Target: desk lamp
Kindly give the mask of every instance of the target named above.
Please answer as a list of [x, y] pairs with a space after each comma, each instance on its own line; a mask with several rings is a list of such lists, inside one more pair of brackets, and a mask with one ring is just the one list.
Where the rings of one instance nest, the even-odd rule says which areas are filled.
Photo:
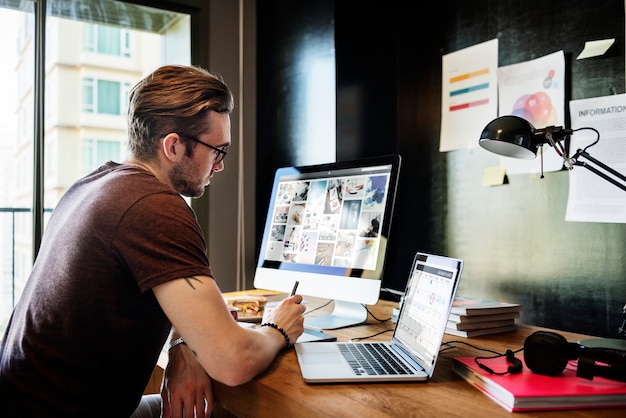
[[[486, 150], [502, 156], [525, 159], [534, 159], [539, 149], [543, 153], [543, 144], [549, 144], [563, 158], [565, 167], [570, 170], [577, 166], [582, 166], [626, 192], [626, 177], [589, 155], [586, 150], [597, 143], [600, 138], [599, 132], [594, 128], [586, 127], [574, 130], [556, 126], [549, 126], [542, 129], [537, 129], [528, 121], [518, 116], [508, 115], [494, 119], [484, 129], [479, 140], [479, 145]], [[588, 129], [596, 132], [597, 138], [594, 142], [583, 149], [578, 149], [573, 156], [569, 157], [565, 146], [562, 142], [576, 131]], [[580, 341], [584, 346], [613, 348], [626, 350], [626, 340], [618, 339], [596, 338]], [[626, 336], [626, 304], [621, 312], [625, 320], [617, 333]], [[580, 160], [581, 156], [595, 165]], [[595, 167], [600, 167], [604, 172]], [[541, 176], [543, 179], [543, 168]]]
[[[554, 126], [549, 126], [542, 129], [537, 129], [528, 121], [520, 117], [509, 115], [496, 118], [485, 127], [479, 140], [479, 144], [482, 148], [502, 156], [525, 159], [531, 159], [535, 158], [539, 149], [545, 144], [549, 144], [564, 160], [565, 167], [571, 170], [575, 166], [582, 166], [618, 187], [626, 192], [626, 176], [623, 175], [594, 158], [586, 152], [587, 148], [596, 144], [600, 138], [598, 131], [590, 127], [585, 127], [575, 130]], [[597, 138], [594, 142], [583, 149], [578, 149], [572, 157], [568, 156], [564, 146], [561, 142], [576, 131], [586, 129], [596, 131]], [[582, 156], [610, 174], [603, 172], [587, 162], [579, 161]]]

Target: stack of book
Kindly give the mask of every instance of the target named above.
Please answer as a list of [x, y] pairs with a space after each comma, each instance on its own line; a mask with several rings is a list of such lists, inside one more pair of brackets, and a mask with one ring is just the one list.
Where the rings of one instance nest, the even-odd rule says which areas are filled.
[[516, 330], [516, 325], [515, 320], [520, 317], [520, 313], [522, 310], [522, 305], [517, 303], [513, 303], [476, 298], [456, 296], [454, 300], [446, 329], [447, 334], [468, 338], [476, 336], [509, 331]]

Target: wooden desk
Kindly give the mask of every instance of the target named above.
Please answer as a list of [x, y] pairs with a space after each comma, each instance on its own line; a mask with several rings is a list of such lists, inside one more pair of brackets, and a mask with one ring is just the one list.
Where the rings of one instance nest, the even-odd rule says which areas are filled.
[[[290, 348], [281, 353], [267, 371], [249, 383], [236, 387], [231, 387], [215, 382], [214, 393], [217, 404], [213, 417], [360, 417], [494, 417], [499, 416], [508, 417], [512, 415], [455, 374], [451, 369], [453, 357], [485, 355], [460, 343], [453, 349], [445, 351], [439, 356], [433, 378], [425, 383], [392, 383], [334, 384], [308, 385], [302, 380], [294, 349]], [[540, 328], [520, 325], [517, 331], [467, 339], [445, 335], [444, 341], [462, 340], [477, 346], [502, 352], [521, 348], [526, 337]], [[390, 321], [380, 323], [370, 316], [366, 324], [327, 332], [337, 336], [339, 341], [345, 341], [357, 337], [364, 337], [386, 329], [392, 329], [395, 324]], [[556, 416], [579, 417], [626, 417], [626, 408], [589, 410], [532, 412], [519, 413], [525, 417], [549, 417]], [[377, 318], [386, 319], [391, 317], [393, 307], [397, 307], [397, 303], [382, 301], [368, 308]], [[576, 341], [589, 336], [557, 331], [569, 341]], [[369, 340], [390, 340], [392, 333], [385, 333]], [[309, 311], [316, 305], [311, 298], [306, 298]]]

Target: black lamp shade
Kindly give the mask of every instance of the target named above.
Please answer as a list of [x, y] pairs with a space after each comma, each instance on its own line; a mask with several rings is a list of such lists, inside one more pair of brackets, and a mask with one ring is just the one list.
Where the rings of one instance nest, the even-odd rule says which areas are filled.
[[539, 142], [536, 137], [534, 126], [529, 122], [523, 118], [511, 115], [507, 115], [495, 119], [488, 124], [484, 129], [479, 140], [479, 145], [483, 148], [489, 151], [502, 156], [524, 159], [531, 159], [535, 158], [537, 153]]

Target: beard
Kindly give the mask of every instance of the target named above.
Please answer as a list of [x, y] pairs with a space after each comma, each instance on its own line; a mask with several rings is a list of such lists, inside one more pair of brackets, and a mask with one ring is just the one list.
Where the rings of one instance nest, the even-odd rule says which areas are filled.
[[192, 198], [199, 198], [204, 194], [205, 186], [202, 182], [195, 182], [192, 180], [197, 172], [198, 172], [188, 158], [186, 158], [176, 165], [170, 172], [170, 180], [176, 191], [181, 195]]

